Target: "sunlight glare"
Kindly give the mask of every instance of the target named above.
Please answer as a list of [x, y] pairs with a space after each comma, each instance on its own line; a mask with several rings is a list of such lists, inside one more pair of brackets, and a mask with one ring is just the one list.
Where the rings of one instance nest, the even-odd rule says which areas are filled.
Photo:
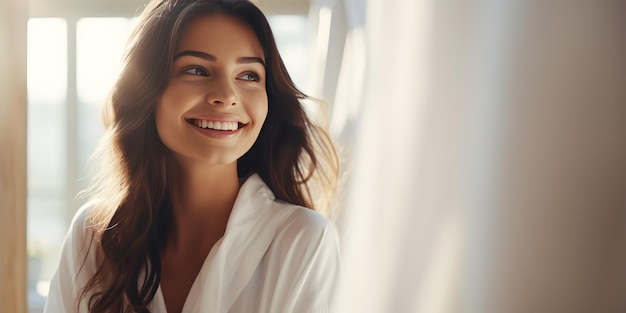
[[65, 20], [61, 18], [33, 18], [28, 20], [27, 49], [27, 72], [28, 98], [30, 103], [53, 104], [62, 102], [66, 99], [67, 93], [67, 25]]
[[121, 62], [124, 48], [132, 26], [133, 20], [126, 18], [117, 17], [115, 18], [81, 18], [77, 24], [77, 91], [80, 101], [98, 106], [103, 104], [121, 69]]

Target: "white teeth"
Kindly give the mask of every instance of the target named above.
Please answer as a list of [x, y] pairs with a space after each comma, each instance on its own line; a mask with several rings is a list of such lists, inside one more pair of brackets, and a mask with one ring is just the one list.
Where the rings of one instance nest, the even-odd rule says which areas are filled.
[[194, 125], [201, 128], [228, 131], [233, 131], [238, 129], [238, 122], [217, 121], [201, 120], [195, 120]]

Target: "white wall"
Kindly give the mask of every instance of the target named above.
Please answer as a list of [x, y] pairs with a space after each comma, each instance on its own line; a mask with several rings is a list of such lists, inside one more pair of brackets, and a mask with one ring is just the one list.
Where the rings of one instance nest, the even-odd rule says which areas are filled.
[[514, 65], [509, 74], [508, 93], [505, 99], [506, 113], [502, 115], [503, 125], [501, 162], [497, 171], [501, 185], [492, 223], [493, 245], [493, 265], [488, 273], [490, 301], [486, 301], [491, 312], [622, 312], [626, 310], [626, 262], [626, 152], [626, 37], [623, 32], [626, 27], [626, 3], [613, 1], [576, 1], [566, 2], [549, 1], [542, 3], [530, 2], [522, 6], [520, 27], [512, 52]]

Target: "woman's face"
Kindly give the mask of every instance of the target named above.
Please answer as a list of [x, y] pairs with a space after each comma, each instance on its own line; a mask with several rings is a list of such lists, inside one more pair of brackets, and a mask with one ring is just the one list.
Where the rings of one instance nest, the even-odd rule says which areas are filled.
[[245, 23], [230, 16], [218, 14], [197, 17], [187, 26], [177, 47], [173, 63], [170, 82], [158, 104], [156, 112], [156, 126], [160, 140], [183, 162], [208, 162], [212, 164], [232, 164], [250, 149], [257, 138], [268, 112], [268, 100], [266, 90], [266, 77], [263, 50], [253, 30]]

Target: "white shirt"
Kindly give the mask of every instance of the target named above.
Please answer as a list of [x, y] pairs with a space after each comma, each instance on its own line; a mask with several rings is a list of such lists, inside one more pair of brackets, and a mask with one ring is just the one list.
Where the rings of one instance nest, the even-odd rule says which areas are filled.
[[[331, 222], [315, 211], [276, 200], [273, 194], [258, 175], [251, 175], [241, 187], [229, 218], [224, 236], [213, 246], [191, 288], [183, 308], [182, 313], [210, 312], [214, 313], [259, 312], [290, 312], [307, 313], [330, 312], [333, 294], [340, 270], [339, 244], [336, 231]], [[76, 303], [81, 290], [95, 271], [98, 246], [93, 240], [94, 232], [86, 223], [87, 209], [82, 207], [76, 214], [65, 240], [58, 268], [52, 279], [44, 313], [76, 312]], [[167, 313], [160, 286], [149, 308], [152, 313]], [[80, 304], [80, 312], [87, 312], [88, 294]], [[86, 254], [86, 261], [82, 269], [80, 269]]]

